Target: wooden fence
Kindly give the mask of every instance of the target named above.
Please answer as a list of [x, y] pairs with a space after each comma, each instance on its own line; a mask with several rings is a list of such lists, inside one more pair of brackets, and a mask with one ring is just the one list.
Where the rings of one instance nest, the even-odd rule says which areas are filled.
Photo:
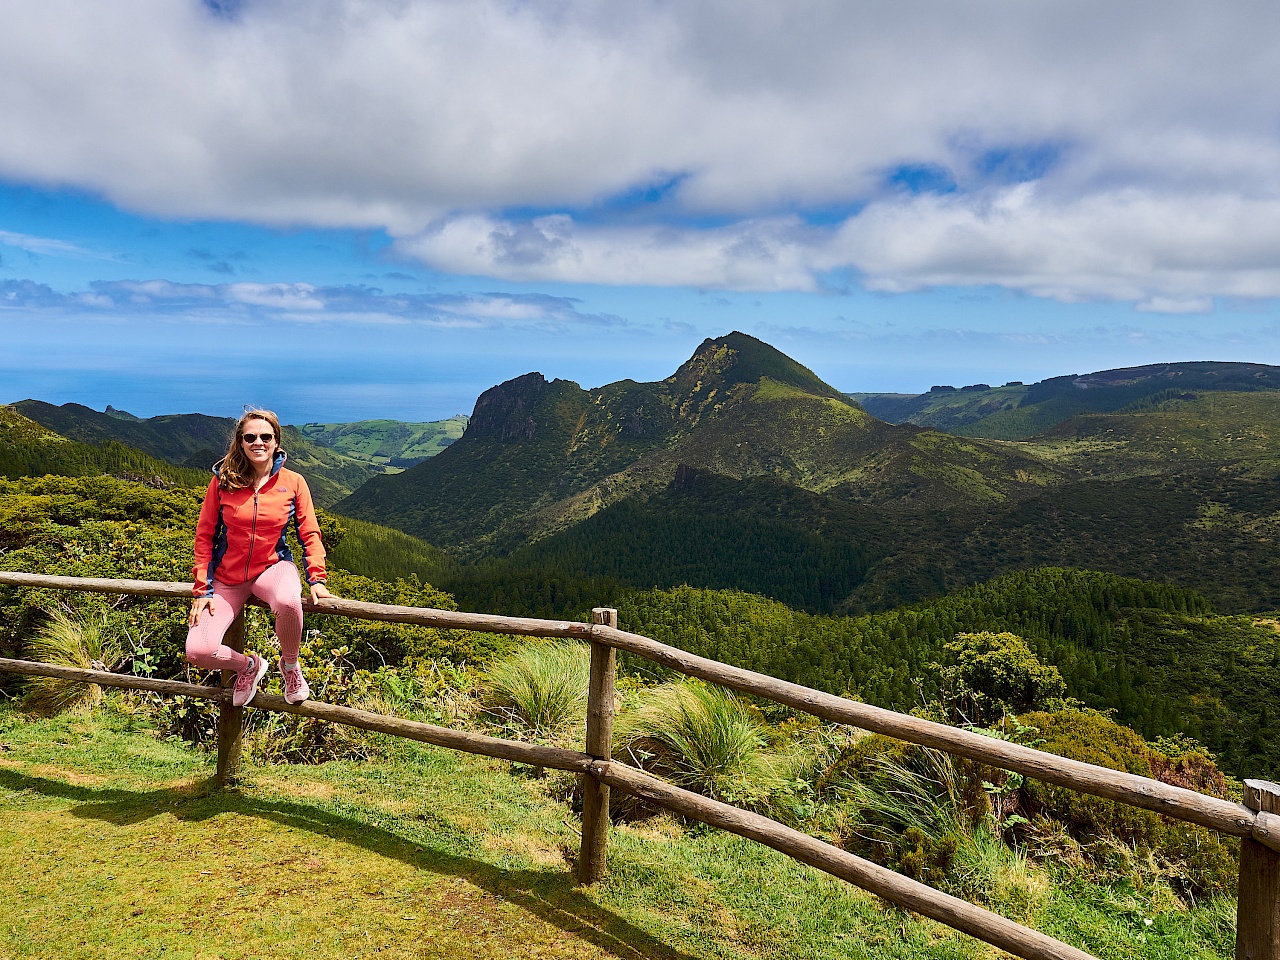
[[[643, 798], [672, 811], [753, 840], [874, 893], [899, 906], [939, 921], [1026, 960], [1092, 960], [1088, 953], [756, 814], [676, 787], [611, 758], [616, 650], [625, 650], [679, 672], [771, 700], [834, 722], [848, 724], [1090, 794], [1135, 806], [1241, 838], [1236, 960], [1280, 960], [1280, 785], [1246, 780], [1243, 806], [1143, 777], [1072, 760], [964, 730], [860, 703], [715, 661], [618, 629], [616, 610], [593, 610], [593, 623], [508, 617], [359, 602], [337, 598], [303, 605], [308, 612], [436, 627], [587, 641], [592, 649], [585, 752], [517, 742], [311, 701], [295, 705], [260, 691], [249, 704], [254, 709], [292, 713], [507, 760], [578, 773], [583, 776], [584, 802], [578, 878], [583, 884], [598, 881], [605, 872], [610, 788]], [[219, 703], [217, 783], [224, 785], [234, 777], [239, 763], [243, 709], [231, 706], [228, 675], [220, 688], [0, 658], [0, 671], [206, 699]], [[0, 585], [190, 599], [191, 584], [62, 577], [0, 571]], [[243, 644], [243, 617], [228, 631], [227, 642], [238, 647]]]

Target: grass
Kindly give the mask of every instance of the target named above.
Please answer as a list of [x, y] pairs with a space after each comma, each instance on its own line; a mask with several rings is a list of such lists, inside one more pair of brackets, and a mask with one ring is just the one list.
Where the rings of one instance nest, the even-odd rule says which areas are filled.
[[524, 736], [555, 741], [564, 737], [575, 727], [581, 729], [585, 722], [590, 671], [590, 654], [588, 645], [575, 641], [526, 643], [504, 660], [489, 668], [487, 689], [483, 700], [487, 713], [499, 724]]
[[[50, 619], [26, 646], [25, 657], [45, 663], [82, 669], [111, 669], [120, 655], [119, 644], [109, 635], [105, 617], [76, 613], [68, 608], [54, 607], [50, 612]], [[29, 709], [50, 714], [65, 710], [90, 708], [102, 701], [103, 689], [96, 684], [86, 684], [46, 677], [36, 677], [30, 681], [24, 703]]]
[[680, 680], [647, 690], [640, 704], [619, 716], [614, 755], [649, 770], [677, 785], [716, 799], [747, 805], [766, 796], [779, 777], [767, 758], [764, 727], [752, 717], [746, 704], [729, 691], [694, 680]]
[[[669, 818], [616, 828], [610, 838], [608, 879], [589, 889], [575, 888], [564, 855], [576, 850], [579, 824], [563, 804], [549, 798], [543, 781], [514, 774], [506, 764], [396, 740], [380, 763], [251, 767], [236, 790], [213, 792], [208, 758], [130, 724], [109, 702], [95, 714], [31, 720], [0, 703], [0, 885], [6, 900], [0, 915], [0, 955], [9, 958], [165, 957], [170, 958], [441, 958], [618, 957], [628, 960], [726, 958], [942, 960], [994, 957], [997, 952], [944, 927], [888, 909], [867, 894], [737, 837], [678, 825]], [[1067, 880], [1052, 887], [1031, 919], [1035, 926], [1104, 958], [1224, 958], [1232, 955], [1231, 904], [1190, 911], [1117, 888]]]

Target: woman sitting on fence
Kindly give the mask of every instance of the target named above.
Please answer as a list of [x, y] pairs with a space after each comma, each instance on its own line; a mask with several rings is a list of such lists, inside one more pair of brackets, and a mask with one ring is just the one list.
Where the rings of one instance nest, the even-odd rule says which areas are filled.
[[251, 700], [269, 665], [261, 655], [239, 653], [221, 642], [251, 594], [267, 602], [274, 614], [287, 702], [298, 703], [309, 698], [309, 688], [298, 663], [303, 621], [300, 578], [286, 539], [288, 521], [294, 520], [313, 601], [332, 596], [325, 584], [324, 550], [308, 485], [300, 475], [282, 468], [287, 455], [279, 448], [280, 428], [276, 414], [266, 410], [249, 410], [239, 419], [227, 455], [214, 466], [215, 475], [206, 492], [195, 535], [194, 598], [190, 614], [186, 653], [188, 661], [204, 669], [236, 670], [232, 704], [242, 706]]

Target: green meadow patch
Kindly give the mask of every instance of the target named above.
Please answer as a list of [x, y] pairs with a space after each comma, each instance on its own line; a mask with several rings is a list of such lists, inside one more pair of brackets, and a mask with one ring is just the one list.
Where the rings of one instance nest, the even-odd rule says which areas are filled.
[[[505, 958], [541, 957], [702, 958], [971, 958], [996, 956], [996, 951], [936, 924], [890, 909], [873, 897], [745, 840], [663, 818], [614, 828], [607, 881], [588, 889], [575, 887], [569, 863], [578, 849], [578, 819], [555, 795], [554, 782], [503, 763], [395, 740], [377, 763], [250, 767], [236, 790], [212, 791], [210, 758], [136, 727], [109, 704], [95, 714], [31, 720], [0, 704], [0, 888], [7, 892], [0, 933], [7, 957], [316, 958]], [[1220, 902], [1189, 910], [1161, 888], [1092, 885], [1041, 863], [1035, 903], [1023, 903], [1016, 918], [1105, 958], [1224, 958], [1232, 955], [1234, 903]]]

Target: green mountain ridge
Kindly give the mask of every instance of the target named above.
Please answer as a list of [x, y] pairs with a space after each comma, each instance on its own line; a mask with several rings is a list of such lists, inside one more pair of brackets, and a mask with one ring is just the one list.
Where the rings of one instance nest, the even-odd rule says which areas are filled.
[[[63, 437], [89, 445], [124, 444], [162, 462], [196, 471], [206, 483], [209, 469], [225, 452], [235, 420], [199, 414], [164, 415], [143, 419], [113, 408], [103, 413], [73, 402], [57, 406], [40, 401], [26, 400], [11, 405], [22, 415]], [[317, 504], [328, 506], [350, 494], [371, 476], [383, 472], [385, 466], [345, 455], [307, 437], [299, 428], [282, 424], [282, 446], [289, 454], [290, 467], [306, 475]]]
[[25, 416], [12, 406], [0, 406], [0, 476], [8, 479], [49, 474], [74, 477], [111, 475], [159, 486], [197, 483], [200, 472], [176, 466], [114, 440], [109, 439], [101, 443], [85, 443], [69, 439]]
[[1280, 390], [1280, 367], [1244, 362], [1191, 361], [1112, 369], [1089, 374], [1055, 377], [1030, 385], [1012, 383], [996, 388], [981, 383], [958, 389], [940, 385], [921, 395], [854, 393], [848, 395], [877, 417], [893, 423], [911, 423], [961, 435], [994, 439], [1017, 440], [1034, 436], [1080, 414], [1116, 412], [1155, 394], [1184, 394], [1196, 392]]
[[[1280, 609], [1276, 479], [1280, 474], [1280, 390], [1190, 392], [1166, 387], [1126, 402], [1114, 412], [1078, 414], [1033, 439], [1013, 442], [968, 440], [921, 428], [894, 428], [849, 405], [762, 377], [755, 384], [739, 378], [728, 403], [701, 413], [702, 421], [680, 433], [645, 429], [653, 421], [632, 416], [630, 449], [611, 448], [625, 467], [556, 449], [571, 433], [549, 438], [544, 428], [627, 404], [642, 411], [655, 386], [623, 381], [590, 394], [563, 380], [548, 384], [533, 373], [495, 389], [477, 406], [479, 432], [418, 473], [423, 483], [398, 490], [412, 508], [403, 516], [382, 512], [388, 502], [370, 496], [365, 509], [466, 559], [490, 555], [480, 566], [446, 573], [445, 586], [483, 606], [505, 592], [536, 598], [576, 581], [605, 578], [633, 588], [692, 586], [750, 590], [814, 613], [880, 610], [936, 597], [995, 576], [1037, 565], [1072, 566], [1174, 583], [1203, 592], [1229, 612]], [[524, 482], [528, 493], [495, 525], [502, 535], [472, 548], [471, 533], [510, 505], [501, 501], [514, 482]], [[1256, 365], [1208, 365], [1218, 387], [1260, 372]], [[707, 395], [719, 387], [705, 377], [686, 377]], [[458, 490], [473, 498], [459, 519]], [[377, 490], [369, 486], [340, 509]], [[700, 352], [731, 345], [708, 341]]]
[[772, 477], [807, 490], [828, 491], [872, 503], [905, 502], [943, 506], [978, 500], [1001, 501], [1063, 480], [1059, 470], [1017, 449], [879, 421], [783, 353], [754, 338], [736, 332], [704, 343], [671, 377], [656, 383], [618, 382], [588, 391], [567, 380], [550, 381], [532, 372], [482, 393], [464, 436], [444, 452], [400, 475], [376, 477], [337, 507], [342, 513], [398, 527], [462, 557], [498, 555], [578, 523], [613, 503], [663, 490], [683, 465], [733, 478]]

